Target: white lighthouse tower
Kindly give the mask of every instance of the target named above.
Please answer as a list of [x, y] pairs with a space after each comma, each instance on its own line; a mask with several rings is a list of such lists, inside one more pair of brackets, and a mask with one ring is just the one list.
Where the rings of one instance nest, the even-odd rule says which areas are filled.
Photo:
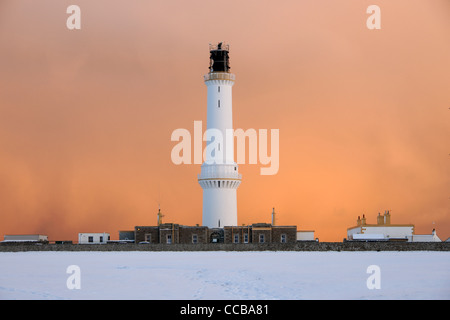
[[202, 224], [211, 228], [237, 225], [237, 189], [241, 182], [241, 176], [238, 172], [238, 167], [234, 160], [234, 136], [229, 134], [233, 128], [232, 121], [232, 87], [236, 76], [230, 72], [229, 59], [229, 46], [222, 43], [216, 45], [210, 45], [210, 72], [203, 77], [207, 88], [207, 139], [212, 141], [207, 142], [205, 162], [201, 165], [201, 172], [198, 176], [199, 183], [203, 190], [203, 213]]

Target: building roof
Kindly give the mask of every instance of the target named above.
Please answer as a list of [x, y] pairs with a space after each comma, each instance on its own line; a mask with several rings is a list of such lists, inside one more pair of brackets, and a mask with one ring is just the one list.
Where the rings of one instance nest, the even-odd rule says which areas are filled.
[[78, 235], [89, 234], [96, 234], [94, 235], [101, 234], [106, 234], [110, 235], [110, 233], [108, 232], [79, 232]]
[[375, 224], [365, 224], [363, 225], [355, 226], [347, 228], [347, 230], [358, 228], [373, 227], [410, 227], [415, 228], [414, 224], [385, 224], [381, 225]]
[[48, 235], [40, 234], [5, 234], [5, 236], [46, 236]]
[[389, 211], [390, 210], [386, 210], [383, 216], [379, 212], [377, 218], [377, 223], [375, 224], [368, 224], [366, 223], [367, 219], [363, 213], [362, 218], [358, 217], [357, 221], [357, 225], [346, 229], [348, 230], [346, 231], [357, 228], [376, 227], [412, 227], [414, 230], [415, 226], [412, 224], [392, 224], [391, 221], [391, 215]]

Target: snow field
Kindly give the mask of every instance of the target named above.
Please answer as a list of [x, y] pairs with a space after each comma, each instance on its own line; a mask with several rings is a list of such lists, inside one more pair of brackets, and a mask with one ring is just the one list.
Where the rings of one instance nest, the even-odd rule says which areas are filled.
[[[261, 300], [278, 299], [282, 300], [303, 299], [450, 299], [450, 253], [425, 251], [405, 252], [275, 252], [271, 251], [257, 252], [137, 252], [34, 252], [0, 253], [0, 299], [100, 299], [215, 300]], [[367, 279], [372, 275], [366, 271], [371, 264], [380, 267], [380, 289], [368, 289]], [[71, 264], [79, 267], [80, 289], [68, 289], [67, 280], [73, 274], [65, 272]]]

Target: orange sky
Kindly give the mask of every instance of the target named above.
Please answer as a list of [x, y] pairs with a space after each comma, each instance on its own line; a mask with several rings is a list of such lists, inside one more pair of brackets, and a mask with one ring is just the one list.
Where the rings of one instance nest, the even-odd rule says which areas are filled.
[[[190, 0], [155, 1], [59, 0], [0, 0], [0, 241], [4, 234], [31, 233], [47, 234], [50, 240], [76, 240], [78, 232], [110, 232], [112, 239], [118, 239], [118, 231], [132, 229], [137, 225], [154, 225], [159, 201], [166, 221], [190, 225], [201, 224], [202, 190], [196, 180], [201, 165], [173, 165], [170, 156], [174, 143], [170, 141], [171, 132], [179, 127], [193, 130], [194, 120], [206, 121], [206, 89], [202, 76], [208, 72], [208, 43], [222, 41], [230, 43], [231, 67], [237, 78], [233, 91], [234, 128], [280, 129], [280, 169], [276, 176], [260, 176], [260, 165], [239, 165], [244, 180], [238, 190], [238, 223], [270, 222], [272, 206], [278, 213], [278, 223], [314, 231], [321, 241], [343, 241], [347, 228], [355, 224], [357, 216], [365, 213], [369, 223], [375, 223], [378, 212], [391, 209], [392, 223], [414, 223], [417, 233], [430, 233], [434, 226], [442, 241], [450, 237], [448, 142], [450, 131], [448, 123], [450, 100], [450, 3], [446, 0], [344, 0], [296, 1], [234, 0], [228, 1]], [[81, 6], [82, 28], [76, 32], [66, 29], [66, 9], [71, 3]], [[373, 3], [381, 7], [381, 30], [368, 30], [366, 8]]]

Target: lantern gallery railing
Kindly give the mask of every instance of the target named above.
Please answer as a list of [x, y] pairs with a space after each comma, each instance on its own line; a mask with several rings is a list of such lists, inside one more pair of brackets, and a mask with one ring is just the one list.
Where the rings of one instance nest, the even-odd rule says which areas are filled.
[[209, 73], [204, 76], [204, 81], [217, 80], [224, 80], [235, 81], [235, 75], [231, 73], [225, 72], [211, 72], [213, 73]]

